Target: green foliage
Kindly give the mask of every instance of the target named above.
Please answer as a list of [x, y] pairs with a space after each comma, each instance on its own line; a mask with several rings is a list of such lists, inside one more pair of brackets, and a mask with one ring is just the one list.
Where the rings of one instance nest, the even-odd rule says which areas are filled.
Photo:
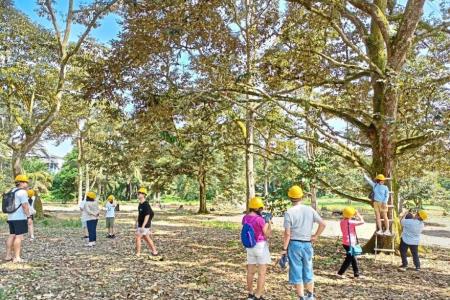
[[51, 193], [52, 194], [52, 198], [60, 200], [64, 203], [74, 199], [77, 191], [77, 178], [78, 174], [77, 165], [77, 159], [78, 151], [74, 148], [70, 153], [65, 156], [63, 165], [61, 169], [55, 176]]

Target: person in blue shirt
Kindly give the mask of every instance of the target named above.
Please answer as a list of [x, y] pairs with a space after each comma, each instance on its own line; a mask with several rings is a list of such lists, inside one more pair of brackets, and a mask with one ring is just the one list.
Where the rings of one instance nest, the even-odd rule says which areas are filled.
[[429, 217], [425, 210], [421, 210], [414, 216], [410, 214], [405, 214], [401, 220], [401, 224], [403, 228], [403, 231], [401, 237], [400, 249], [402, 264], [399, 269], [399, 271], [406, 271], [408, 263], [407, 258], [407, 252], [408, 248], [410, 249], [415, 267], [415, 271], [420, 271], [420, 262], [418, 252], [418, 247], [420, 239], [420, 236], [424, 228], [424, 221]]
[[[371, 185], [373, 192], [373, 205], [375, 212], [377, 227], [377, 234], [382, 235], [391, 235], [389, 228], [388, 210], [389, 188], [384, 184], [386, 179], [383, 174], [376, 175], [375, 182], [370, 179], [365, 173], [364, 175], [365, 180]], [[381, 221], [381, 217], [384, 219], [385, 231], [383, 232]]]

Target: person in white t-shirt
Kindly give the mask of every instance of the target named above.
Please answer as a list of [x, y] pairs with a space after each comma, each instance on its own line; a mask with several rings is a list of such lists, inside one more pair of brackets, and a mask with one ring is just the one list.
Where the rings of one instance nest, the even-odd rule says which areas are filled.
[[115, 210], [116, 206], [115, 199], [113, 195], [109, 195], [105, 206], [106, 214], [105, 213], [106, 225], [107, 230], [108, 228], [108, 233], [107, 238], [115, 238], [114, 228], [115, 214]]
[[84, 220], [84, 215], [83, 213], [84, 207], [86, 203], [86, 199], [85, 198], [80, 202], [79, 206], [81, 214], [80, 218], [81, 220], [81, 225], [83, 232], [83, 239], [87, 241], [88, 240], [88, 236], [87, 223], [85, 219]]
[[5, 260], [17, 263], [23, 262], [20, 256], [21, 249], [21, 245], [23, 238], [23, 234], [28, 233], [28, 226], [31, 221], [31, 217], [29, 207], [27, 190], [29, 181], [27, 176], [22, 174], [15, 177], [15, 183], [16, 187], [10, 191], [14, 194], [15, 210], [8, 214], [7, 222], [9, 226], [10, 233], [6, 242], [6, 253]]

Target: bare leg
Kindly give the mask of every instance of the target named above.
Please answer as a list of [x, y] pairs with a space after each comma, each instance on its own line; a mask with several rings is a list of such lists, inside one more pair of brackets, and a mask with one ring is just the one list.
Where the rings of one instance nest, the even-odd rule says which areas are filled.
[[378, 230], [382, 230], [381, 222], [380, 213], [378, 210], [375, 210], [376, 221]]
[[[385, 230], [389, 230], [389, 225], [388, 214], [387, 212], [383, 212], [384, 223], [385, 225]], [[380, 222], [381, 224], [381, 221]]]
[[21, 260], [20, 256], [21, 248], [21, 243], [23, 239], [23, 235], [16, 235], [14, 239], [13, 246], [14, 252], [14, 256], [13, 260], [15, 261], [19, 261]]
[[313, 281], [304, 285], [306, 290], [309, 292], [313, 294], [314, 292], [314, 283]]
[[296, 292], [299, 297], [303, 297], [304, 295], [304, 288], [303, 284], [295, 284], [295, 286]]
[[11, 234], [8, 237], [7, 241], [6, 239], [6, 253], [5, 260], [11, 260], [13, 258], [12, 255], [13, 249], [13, 245], [15, 237], [15, 235]]
[[264, 287], [266, 275], [267, 265], [260, 265], [259, 264], [258, 269], [257, 289], [255, 295], [255, 296], [259, 298], [260, 297], [263, 295], [264, 291]]
[[247, 267], [247, 289], [249, 294], [253, 294], [253, 283], [254, 275], [256, 271], [257, 270], [256, 265], [252, 264], [248, 264]]
[[150, 249], [151, 249], [152, 253], [153, 254], [157, 254], [157, 251], [155, 246], [152, 240], [151, 240], [149, 235], [145, 235], [144, 237], [143, 235], [144, 240]]
[[139, 256], [140, 256], [141, 252], [141, 242], [142, 236], [137, 234], [136, 237], [136, 255]]
[[28, 225], [28, 229], [30, 236], [31, 239], [34, 239], [34, 222], [32, 219], [31, 221]]

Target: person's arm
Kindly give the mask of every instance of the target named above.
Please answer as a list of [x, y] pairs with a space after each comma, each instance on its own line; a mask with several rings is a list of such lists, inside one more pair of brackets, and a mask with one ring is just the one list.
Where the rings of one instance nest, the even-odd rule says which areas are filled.
[[319, 236], [321, 235], [324, 230], [326, 226], [326, 223], [322, 220], [321, 220], [317, 223], [319, 223], [318, 229], [317, 229], [315, 234], [311, 237], [311, 242], [313, 242], [313, 243], [317, 241]]
[[271, 223], [269, 222], [267, 223], [265, 223], [263, 227], [263, 233], [266, 238], [272, 237], [271, 236], [272, 232]]
[[286, 212], [284, 216], [284, 228], [285, 228], [283, 236], [283, 253], [286, 253], [290, 242], [291, 234], [291, 226], [290, 217], [288, 213]]
[[283, 253], [287, 252], [288, 247], [290, 242], [291, 233], [291, 229], [286, 227], [283, 236]]
[[370, 186], [371, 184], [372, 189], [375, 185], [375, 184], [370, 177], [369, 177], [364, 173], [363, 172], [363, 176], [366, 181]]
[[387, 204], [389, 200], [389, 190], [387, 186], [385, 186], [385, 189], [384, 202]]
[[354, 222], [355, 226], [358, 226], [364, 224], [365, 222], [362, 215], [357, 211], [356, 213], [357, 221]]
[[148, 213], [145, 217], [141, 227], [142, 227], [143, 231], [144, 230], [147, 223], [149, 219], [150, 215]]

